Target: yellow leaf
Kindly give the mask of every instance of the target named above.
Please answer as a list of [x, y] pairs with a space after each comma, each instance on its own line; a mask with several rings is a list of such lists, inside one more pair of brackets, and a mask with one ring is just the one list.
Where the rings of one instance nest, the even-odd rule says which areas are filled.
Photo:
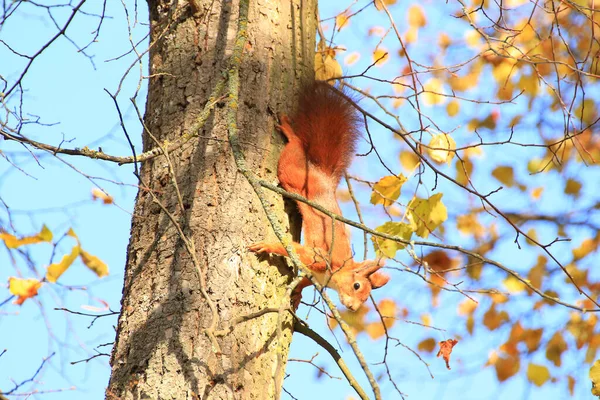
[[[533, 75], [524, 75], [520, 77], [517, 87], [518, 86], [520, 90], [524, 91], [524, 93], [532, 97], [536, 96], [538, 93], [540, 85], [537, 76]], [[515, 124], [510, 124], [513, 125]]]
[[60, 262], [51, 264], [47, 270], [46, 278], [50, 283], [55, 283], [60, 276], [66, 271], [80, 254], [81, 249], [79, 243], [73, 247], [71, 253], [63, 256]]
[[325, 55], [321, 53], [317, 53], [314, 60], [315, 64], [314, 66], [315, 70], [315, 78], [318, 80], [322, 80], [324, 81], [342, 76], [343, 72], [341, 67], [339, 63], [330, 55]]
[[368, 35], [371, 36], [384, 36], [386, 32], [386, 30], [384, 27], [380, 26], [372, 26], [368, 31]]
[[387, 62], [389, 58], [389, 54], [387, 50], [381, 47], [376, 49], [373, 53], [373, 61], [377, 66], [381, 66]]
[[396, 176], [386, 176], [382, 178], [373, 186], [373, 190], [370, 201], [373, 205], [382, 204], [388, 206], [394, 203], [400, 195], [402, 186], [408, 179], [402, 174]]
[[350, 20], [347, 13], [343, 13], [338, 15], [337, 15], [335, 19], [337, 28], [339, 32], [342, 28], [348, 27], [349, 25]]
[[530, 363], [527, 370], [527, 377], [530, 382], [539, 387], [540, 387], [546, 382], [550, 379], [550, 373], [547, 367], [540, 365]]
[[80, 255], [83, 262], [86, 266], [98, 275], [98, 277], [102, 277], [108, 275], [108, 266], [96, 256], [92, 255], [85, 251], [81, 249]]
[[484, 226], [480, 223], [476, 214], [469, 214], [465, 215], [460, 215], [456, 217], [457, 228], [461, 234], [466, 235], [472, 235], [476, 238], [481, 238], [485, 235], [485, 230]]
[[425, 313], [420, 316], [422, 324], [428, 327], [432, 326], [432, 318], [430, 314]]
[[583, 258], [594, 251], [598, 249], [598, 242], [593, 239], [589, 238], [584, 240], [578, 248], [572, 249], [573, 258], [576, 260], [582, 259]]
[[474, 330], [475, 322], [473, 315], [469, 315], [466, 322], [466, 326], [468, 333], [472, 335]]
[[458, 315], [464, 316], [473, 314], [478, 305], [478, 303], [472, 300], [467, 298], [459, 304], [457, 311]]
[[345, 57], [344, 60], [345, 65], [350, 66], [356, 63], [360, 58], [360, 53], [358, 52], [352, 52]]
[[31, 279], [26, 279], [11, 277], [9, 277], [9, 290], [11, 294], [18, 296], [18, 299], [13, 302], [16, 304], [21, 305], [27, 299], [36, 296], [38, 292], [38, 289], [42, 286], [42, 282], [36, 279], [30, 278]]
[[589, 370], [589, 377], [592, 382], [592, 394], [595, 396], [600, 396], [600, 360], [596, 360], [592, 366]]
[[420, 158], [412, 151], [401, 151], [400, 154], [400, 162], [404, 170], [408, 172], [412, 172], [420, 162]]
[[375, 322], [367, 324], [365, 327], [365, 330], [370, 337], [374, 340], [376, 340], [385, 335], [385, 331], [384, 327], [380, 321]]
[[51, 231], [44, 224], [41, 230], [38, 234], [31, 236], [27, 236], [20, 239], [11, 234], [5, 233], [0, 233], [0, 240], [3, 240], [7, 248], [17, 248], [24, 245], [34, 244], [42, 242], [51, 242], [53, 235]]
[[421, 96], [425, 105], [430, 106], [434, 105], [441, 104], [447, 99], [443, 94], [443, 84], [441, 80], [436, 78], [432, 78], [424, 83], [423, 88], [423, 92]]
[[437, 345], [437, 341], [433, 338], [429, 338], [422, 341], [418, 344], [418, 350], [422, 352], [429, 352], [427, 353], [433, 352]]
[[375, 0], [375, 3], [374, 3], [377, 10], [381, 11], [383, 8], [382, 4], [384, 4], [387, 6], [395, 4], [398, 1], [396, 0]]
[[524, 291], [525, 291], [526, 285], [522, 282], [516, 278], [514, 276], [510, 275], [503, 282], [504, 287], [505, 287], [509, 293], [516, 294], [520, 293]]
[[536, 201], [539, 200], [544, 190], [544, 187], [536, 187], [538, 188], [534, 188], [531, 192], [531, 198]]
[[575, 111], [574, 115], [579, 118], [580, 118], [583, 123], [587, 125], [591, 124], [598, 118], [597, 113], [597, 107], [593, 99], [588, 98], [579, 105]]
[[447, 33], [443, 32], [439, 34], [438, 41], [439, 46], [443, 49], [445, 49], [450, 46], [451, 42], [451, 38], [450, 37]]
[[471, 47], [475, 49], [478, 49], [481, 43], [481, 34], [475, 30], [469, 30], [464, 34], [466, 44]]
[[498, 84], [501, 86], [505, 85], [510, 80], [510, 76], [514, 70], [514, 66], [510, 62], [504, 61], [497, 65], [492, 69], [492, 73]]
[[[419, 37], [419, 33], [417, 28], [410, 26], [412, 27], [409, 27], [404, 36], [404, 43], [407, 44], [411, 44], [417, 42]], [[400, 49], [398, 54], [402, 57], [404, 57], [405, 53], [404, 54], [404, 49]]]
[[581, 183], [573, 179], [569, 178], [566, 182], [564, 192], [565, 194], [570, 195], [576, 198], [580, 195], [580, 191], [582, 187]]
[[[371, 237], [378, 256], [383, 255], [388, 258], [393, 258], [398, 250], [404, 249], [406, 246], [405, 244], [374, 236]], [[409, 225], [405, 223], [395, 222], [386, 222], [386, 223], [376, 228], [376, 231], [399, 237], [407, 241], [410, 240], [413, 231]]]
[[378, 309], [380, 313], [385, 325], [388, 329], [392, 327], [396, 321], [396, 317], [397, 307], [395, 301], [391, 299], [382, 299], [378, 304]]
[[460, 105], [458, 101], [456, 100], [452, 100], [447, 104], [446, 109], [448, 116], [453, 117], [458, 114], [458, 113], [460, 109]]
[[456, 181], [462, 185], [467, 186], [471, 177], [473, 172], [474, 166], [471, 160], [467, 158], [464, 158], [460, 162], [455, 163], [456, 173]]
[[408, 23], [410, 27], [418, 28], [423, 27], [427, 24], [427, 21], [423, 9], [420, 5], [414, 4], [409, 8], [408, 13]]
[[513, 168], [509, 166], [499, 166], [492, 171], [492, 175], [499, 181], [503, 184], [509, 187], [513, 186], [515, 182]]
[[425, 238], [438, 227], [447, 219], [447, 210], [441, 199], [443, 195], [442, 193], [438, 193], [426, 199], [422, 199], [418, 198], [413, 201], [410, 208], [411, 221], [413, 229], [418, 236]]
[[455, 155], [456, 144], [454, 140], [450, 135], [446, 134], [435, 134], [432, 138], [429, 144], [427, 150], [430, 156], [435, 162], [440, 164], [445, 163], [450, 164]]
[[93, 200], [99, 199], [103, 201], [104, 204], [112, 204], [114, 201], [113, 197], [109, 195], [102, 190], [98, 188], [93, 188], [91, 192]]
[[[526, 243], [531, 246], [536, 246], [535, 242], [533, 241], [539, 242], [537, 232], [534, 228], [530, 228], [527, 232]], [[531, 240], [529, 239], [530, 237], [531, 239]]]

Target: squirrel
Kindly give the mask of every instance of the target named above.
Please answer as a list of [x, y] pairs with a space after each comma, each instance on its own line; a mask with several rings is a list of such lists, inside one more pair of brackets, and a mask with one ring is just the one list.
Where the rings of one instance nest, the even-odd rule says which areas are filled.
[[[277, 129], [289, 140], [280, 155], [278, 166], [278, 176], [281, 186], [289, 192], [298, 194], [336, 214], [342, 215], [335, 194], [340, 180], [350, 164], [359, 133], [360, 119], [349, 100], [332, 90], [329, 84], [317, 81], [301, 90], [297, 111], [291, 121], [286, 115], [281, 115]], [[372, 289], [376, 289], [386, 284], [390, 277], [378, 271], [383, 265], [378, 261], [354, 262], [349, 233], [345, 224], [326, 215], [304, 203], [296, 202], [303, 220], [304, 245], [295, 242], [291, 244], [301, 260], [311, 271], [313, 276], [322, 286], [334, 289], [338, 293], [341, 303], [352, 311], [356, 311], [368, 298]], [[281, 243], [258, 242], [248, 247], [249, 251], [289, 256]], [[292, 298], [295, 309], [300, 303], [302, 289], [313, 283], [305, 276], [296, 288]]]

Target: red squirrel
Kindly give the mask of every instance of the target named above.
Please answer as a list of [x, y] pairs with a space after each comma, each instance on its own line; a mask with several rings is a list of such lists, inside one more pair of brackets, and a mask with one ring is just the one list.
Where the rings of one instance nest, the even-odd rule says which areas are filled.
[[[336, 214], [341, 215], [335, 192], [341, 178], [351, 162], [359, 132], [360, 120], [355, 109], [349, 101], [331, 89], [327, 83], [316, 82], [302, 89], [297, 110], [291, 122], [285, 114], [280, 117], [281, 124], [277, 127], [288, 141], [280, 156], [278, 166], [278, 178], [283, 188], [289, 192], [301, 195]], [[340, 300], [348, 309], [355, 311], [366, 301], [372, 289], [384, 286], [390, 277], [377, 271], [383, 266], [379, 261], [354, 262], [348, 231], [344, 223], [336, 220], [333, 224], [330, 217], [301, 202], [297, 202], [303, 221], [304, 246], [295, 242], [291, 244], [301, 260], [311, 271], [313, 275], [322, 286], [331, 288], [338, 292]], [[282, 243], [270, 243], [260, 242], [249, 246], [249, 250], [258, 253], [267, 253], [289, 256]], [[294, 308], [299, 305], [302, 289], [312, 284], [306, 276], [298, 286], [293, 296]]]

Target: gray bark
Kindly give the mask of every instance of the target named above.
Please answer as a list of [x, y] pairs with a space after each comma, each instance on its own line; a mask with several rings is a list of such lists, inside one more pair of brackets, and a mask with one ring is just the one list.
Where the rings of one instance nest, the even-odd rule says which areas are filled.
[[[217, 338], [222, 354], [218, 356], [203, 330], [211, 324], [211, 312], [200, 290], [200, 283], [190, 257], [175, 226], [147, 190], [152, 190], [194, 243], [209, 297], [217, 308], [220, 320], [219, 329], [226, 328], [230, 319], [269, 307], [279, 307], [291, 275], [286, 266], [260, 262], [244, 248], [252, 242], [275, 239], [256, 195], [236, 167], [228, 142], [225, 122], [226, 106], [223, 100], [201, 130], [200, 137], [169, 154], [184, 207], [179, 207], [167, 159], [162, 155], [141, 166], [141, 181], [149, 187], [139, 191], [134, 211], [117, 336], [111, 360], [112, 372], [106, 396], [110, 399], [256, 399], [271, 398], [281, 389], [273, 385], [278, 351], [286, 358], [292, 334], [290, 318], [285, 320], [282, 341], [277, 342], [277, 314], [267, 314], [236, 326], [230, 334]], [[238, 2], [201, 0], [189, 1], [148, 0], [151, 26], [150, 77], [148, 98], [144, 120], [148, 130], [158, 142], [174, 141], [192, 126], [228, 63], [237, 29]], [[315, 0], [272, 1], [252, 0], [250, 4], [248, 38], [241, 70], [241, 88], [238, 119], [240, 138], [248, 166], [265, 179], [275, 182], [278, 155], [284, 141], [274, 129], [274, 113], [291, 110], [299, 82], [312, 74], [316, 25]], [[267, 192], [268, 200], [284, 225], [288, 223], [282, 198]], [[143, 133], [144, 151], [157, 146], [148, 133]]]

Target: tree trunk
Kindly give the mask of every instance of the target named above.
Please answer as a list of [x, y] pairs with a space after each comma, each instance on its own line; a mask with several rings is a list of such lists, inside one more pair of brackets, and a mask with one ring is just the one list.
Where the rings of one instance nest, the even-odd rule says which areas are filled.
[[[221, 98], [196, 138], [176, 150], [143, 163], [140, 172], [142, 189], [138, 192], [132, 224], [121, 309], [116, 340], [111, 360], [112, 371], [106, 398], [133, 399], [256, 399], [271, 398], [282, 389], [272, 383], [281, 381], [286, 365], [277, 366], [278, 353], [286, 359], [292, 333], [289, 319], [284, 320], [283, 335], [277, 336], [277, 313], [269, 313], [239, 324], [228, 334], [216, 337], [218, 348], [205, 333], [214, 318], [188, 248], [178, 229], [189, 239], [205, 282], [204, 288], [218, 315], [218, 331], [227, 328], [231, 319], [270, 307], [279, 307], [290, 279], [288, 267], [260, 263], [245, 249], [251, 242], [275, 239], [258, 198], [246, 180], [237, 170], [227, 138], [225, 101]], [[148, 0], [151, 38], [149, 91], [145, 117], [144, 151], [175, 141], [192, 129], [216, 84], [226, 71], [236, 36], [239, 10], [238, 1], [192, 0]], [[274, 130], [274, 113], [291, 110], [300, 79], [306, 79], [312, 75], [316, 27], [315, 0], [296, 0], [286, 1], [250, 0], [248, 35], [240, 72], [241, 82], [238, 121], [240, 140], [248, 167], [267, 180], [275, 182], [278, 156], [283, 143], [281, 135]], [[287, 220], [282, 199], [273, 193], [266, 193], [269, 203], [285, 225]]]

